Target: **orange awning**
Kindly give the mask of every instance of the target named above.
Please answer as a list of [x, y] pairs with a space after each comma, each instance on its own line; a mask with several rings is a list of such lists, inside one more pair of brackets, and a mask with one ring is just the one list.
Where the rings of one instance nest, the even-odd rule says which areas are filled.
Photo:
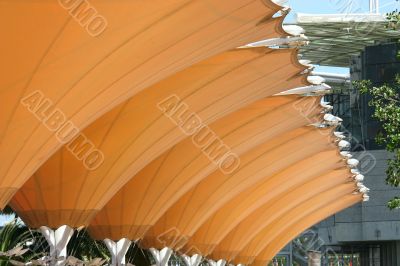
[[322, 220], [344, 209], [361, 201], [362, 197], [358, 194], [359, 195], [345, 195], [340, 198], [334, 198], [330, 203], [320, 207], [316, 210], [311, 213], [307, 213], [303, 216], [294, 217], [291, 215], [292, 221], [284, 226], [285, 229], [280, 231], [280, 235], [272, 239], [272, 237], [263, 251], [259, 252], [256, 257], [251, 259], [253, 261], [252, 264], [258, 266], [265, 265], [265, 263], [271, 261], [274, 256], [280, 250], [292, 239], [308, 228]]
[[[250, 215], [259, 211], [261, 207], [269, 206], [294, 189], [309, 181], [313, 180], [326, 173], [335, 169], [346, 166], [343, 160], [338, 154], [336, 150], [328, 150], [313, 155], [294, 164], [277, 174], [267, 177], [261, 182], [245, 190], [223, 206], [202, 225], [191, 238], [185, 249], [189, 251], [194, 246], [201, 250], [203, 254], [210, 254], [221, 241], [226, 239], [227, 235], [241, 223], [245, 219]], [[224, 246], [220, 243], [219, 248], [228, 248], [232, 245]]]
[[[159, 218], [190, 189], [213, 172], [218, 171], [218, 166], [211, 161], [202, 151], [192, 143], [192, 138], [187, 138], [166, 152], [147, 166], [120, 190], [96, 217], [89, 228], [90, 232], [98, 239], [103, 239], [107, 234], [109, 238], [116, 239], [126, 237], [133, 239], [141, 239], [150, 226], [154, 225]], [[310, 97], [306, 99], [296, 96], [272, 96], [254, 103], [215, 122], [210, 125], [212, 131], [241, 158], [244, 153], [267, 141], [272, 140], [289, 130], [306, 125], [313, 121], [319, 120], [320, 113], [322, 109], [319, 105], [319, 97]], [[312, 110], [306, 117], [294, 107], [300, 99], [308, 106], [314, 106]]]
[[[296, 213], [296, 209], [300, 208], [305, 212], [309, 211], [303, 206], [311, 206], [312, 209], [316, 206], [323, 206], [330, 202], [334, 198], [339, 198], [345, 194], [350, 194], [357, 189], [355, 183], [350, 181], [350, 174], [347, 168], [339, 170], [332, 170], [313, 179], [293, 189], [289, 189], [285, 194], [272, 200], [269, 204], [266, 204], [252, 213], [245, 219], [220, 242], [213, 252], [212, 258], [223, 258], [229, 261], [234, 260], [246, 264], [251, 263], [247, 261], [242, 261], [244, 257], [253, 257], [249, 254], [257, 253], [257, 250], [264, 245], [266, 238], [270, 239], [276, 231], [274, 225], [279, 224], [284, 225], [282, 220], [285, 213]], [[305, 202], [311, 202], [316, 205], [304, 205]], [[265, 229], [273, 226], [272, 230]]]
[[[55, 136], [54, 132], [41, 123], [55, 106], [61, 110], [66, 121], [72, 121], [78, 129], [83, 129], [102, 115], [146, 88], [183, 69], [214, 55], [263, 38], [268, 38], [284, 35], [281, 25], [283, 17], [271, 19], [272, 15], [281, 8], [270, 1], [250, 0], [194, 1], [189, 0], [119, 1], [106, 1], [92, 0], [89, 7], [87, 1], [78, 1], [84, 3], [75, 8], [70, 5], [77, 1], [9, 1], [0, 4], [0, 31], [8, 40], [2, 43], [1, 56], [2, 60], [1, 69], [2, 74], [0, 95], [2, 110], [0, 114], [0, 138], [2, 142], [0, 149], [0, 208], [4, 207], [12, 196], [33, 174], [62, 144]], [[38, 119], [21, 104], [21, 99], [31, 95], [39, 91], [49, 102], [41, 100], [42, 107], [38, 111]], [[86, 26], [94, 9], [101, 22], [105, 22], [106, 28], [98, 35]], [[37, 105], [31, 108], [36, 110]]]
[[[241, 155], [241, 162], [238, 170], [228, 176], [220, 171], [214, 172], [184, 195], [171, 207], [168, 210], [148, 232], [141, 243], [146, 247], [161, 247], [160, 244], [171, 247], [176, 248], [185, 243], [175, 243], [176, 238], [189, 239], [200, 226], [213, 214], [226, 203], [244, 190], [263, 180], [267, 176], [276, 174], [293, 164], [316, 153], [335, 148], [331, 141], [331, 136], [326, 134], [321, 134], [320, 130], [313, 127], [301, 127], [280, 135], [273, 139], [265, 142], [245, 154]], [[163, 235], [163, 243], [159, 243], [159, 235]], [[177, 228], [168, 234], [171, 228]], [[177, 231], [179, 235], [175, 235]]]
[[[297, 73], [305, 68], [295, 61], [296, 50], [273, 50], [265, 48], [251, 48], [230, 51], [204, 61], [176, 74], [138, 94], [128, 101], [118, 106], [85, 129], [83, 133], [104, 155], [104, 163], [94, 170], [90, 170], [71, 153], [68, 145], [51, 157], [17, 193], [10, 204], [30, 226], [37, 227], [46, 224], [54, 228], [64, 224], [77, 227], [88, 224], [93, 217], [129, 179], [149, 163], [186, 136], [156, 105], [175, 94], [188, 106], [188, 113], [196, 113], [204, 124], [208, 124], [239, 108], [247, 105], [257, 100], [303, 83], [305, 79]], [[71, 150], [79, 150], [79, 145]]]
[[0, 209], [9, 204], [29, 227], [87, 226], [92, 238], [117, 240], [126, 238], [136, 241], [143, 248], [160, 248], [169, 247], [186, 254], [200, 254], [216, 260], [223, 259], [236, 264], [265, 264], [290, 240], [316, 222], [363, 199], [362, 191], [350, 170], [346, 155], [339, 153], [340, 134], [335, 135], [334, 129], [340, 119], [324, 115], [327, 110], [321, 102], [324, 84], [320, 85], [318, 93], [312, 92], [316, 87], [307, 82], [309, 67], [299, 62], [296, 48], [275, 48], [243, 46], [252, 42], [269, 39], [266, 43], [283, 42], [289, 47], [302, 44], [305, 40], [302, 35], [289, 39], [281, 24], [287, 11], [270, 0], [194, 0], [80, 1], [79, 6], [73, 6], [74, 1], [0, 2], [1, 31], [8, 39], [2, 43], [2, 63], [0, 129]]

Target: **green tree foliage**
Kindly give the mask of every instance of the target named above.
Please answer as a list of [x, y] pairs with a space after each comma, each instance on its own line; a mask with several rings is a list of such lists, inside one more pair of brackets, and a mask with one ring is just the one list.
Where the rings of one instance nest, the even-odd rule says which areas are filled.
[[[49, 247], [46, 241], [39, 231], [30, 229], [16, 219], [13, 220], [13, 221], [4, 225], [0, 230], [0, 266], [13, 265], [12, 262], [27, 262], [41, 258], [49, 255]], [[102, 241], [96, 241], [91, 238], [85, 229], [75, 231], [75, 232], [68, 244], [68, 255], [73, 256], [83, 261], [90, 261], [96, 258], [101, 258], [110, 261], [110, 256], [108, 250]], [[137, 266], [146, 266], [150, 265], [150, 255], [145, 251], [132, 244], [126, 256], [126, 261]], [[14, 250], [19, 247], [24, 251], [20, 254], [8, 255]]]
[[39, 232], [29, 230], [26, 226], [23, 225], [15, 219], [13, 221], [4, 225], [0, 230], [0, 252], [4, 253], [13, 249], [20, 247], [27, 250], [22, 255], [18, 255], [10, 256], [4, 255], [0, 256], [0, 266], [10, 265], [9, 261], [12, 259], [14, 260], [27, 262], [28, 261], [39, 258], [45, 255], [45, 251], [44, 249], [47, 245], [45, 240]]
[[[361, 93], [371, 95], [372, 98], [369, 103], [370, 106], [374, 107], [374, 112], [373, 117], [382, 123], [383, 132], [379, 132], [376, 138], [377, 143], [383, 145], [387, 150], [393, 154], [392, 158], [388, 160], [388, 167], [386, 171], [386, 183], [395, 187], [400, 187], [400, 99], [399, 95], [400, 89], [400, 77], [398, 74], [392, 83], [379, 86], [373, 86], [370, 81], [359, 81], [354, 83], [355, 87], [359, 89]], [[386, 28], [393, 30], [399, 30], [400, 24], [400, 12], [396, 9], [395, 11], [388, 13], [386, 17], [388, 22]], [[400, 208], [400, 197], [395, 197], [388, 202], [388, 207], [391, 209], [396, 209]], [[400, 54], [398, 51], [397, 55], [397, 59], [400, 60]]]
[[137, 266], [147, 266], [153, 264], [151, 263], [152, 257], [147, 250], [144, 250], [140, 248], [136, 244], [132, 244], [128, 250], [126, 255], [125, 257], [126, 263], [130, 263]]
[[[77, 258], [83, 261], [89, 261], [98, 258], [106, 259], [109, 261], [111, 258], [108, 250], [103, 241], [97, 241], [93, 240], [85, 229], [75, 231], [73, 236], [68, 244], [68, 254]], [[132, 243], [125, 257], [126, 262], [138, 266], [146, 266], [150, 265], [149, 258], [147, 252], [141, 249], [136, 245]]]
[[[400, 187], [400, 99], [399, 95], [400, 89], [400, 77], [398, 74], [393, 83], [380, 86], [373, 86], [370, 81], [359, 81], [354, 83], [355, 87], [362, 93], [371, 95], [372, 99], [369, 101], [369, 105], [373, 107], [374, 109], [373, 117], [382, 123], [382, 131], [377, 134], [376, 139], [377, 143], [383, 145], [387, 150], [393, 154], [392, 158], [388, 160], [388, 167], [386, 171], [386, 183], [395, 187]], [[388, 202], [388, 207], [391, 209], [400, 208], [400, 197], [396, 197]]]
[[393, 30], [397, 30], [399, 28], [400, 24], [400, 13], [396, 8], [396, 10], [391, 12], [386, 15], [386, 18], [388, 22], [386, 27]]
[[85, 229], [76, 230], [70, 240], [67, 247], [68, 255], [73, 256], [83, 261], [89, 261], [96, 258], [110, 259], [109, 253], [107, 248], [104, 243], [100, 241], [96, 241], [91, 238]]

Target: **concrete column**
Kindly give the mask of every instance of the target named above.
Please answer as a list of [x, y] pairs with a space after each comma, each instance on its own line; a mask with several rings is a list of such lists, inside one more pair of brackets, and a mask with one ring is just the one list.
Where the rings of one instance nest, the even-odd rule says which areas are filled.
[[111, 255], [111, 264], [109, 265], [116, 266], [121, 266], [126, 264], [125, 260], [125, 256], [131, 244], [131, 241], [126, 238], [122, 238], [124, 239], [120, 239], [117, 243], [109, 239], [105, 239], [104, 242], [108, 249]]
[[317, 251], [309, 251], [307, 252], [308, 258], [308, 266], [321, 266], [321, 252]]
[[45, 238], [50, 247], [50, 255], [53, 265], [62, 265], [67, 257], [67, 245], [73, 234], [74, 229], [66, 225], [64, 225], [53, 231], [50, 227], [42, 226], [39, 228], [42, 234]]

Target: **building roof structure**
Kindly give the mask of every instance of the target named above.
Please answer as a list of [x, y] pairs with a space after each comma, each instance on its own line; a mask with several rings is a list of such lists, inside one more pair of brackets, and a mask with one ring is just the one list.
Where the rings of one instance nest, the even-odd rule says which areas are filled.
[[[1, 7], [2, 32], [10, 39], [3, 52], [2, 70], [6, 77], [2, 80], [0, 154], [0, 207], [10, 205], [30, 228], [40, 228], [48, 239], [52, 256], [66, 257], [66, 246], [74, 228], [87, 227], [94, 238], [105, 239], [116, 265], [125, 264], [123, 257], [131, 240], [151, 250], [158, 265], [166, 265], [173, 249], [188, 255], [196, 254], [218, 261], [227, 261], [239, 264], [266, 263], [296, 234], [336, 211], [366, 199], [367, 188], [360, 183], [362, 176], [354, 169], [358, 162], [341, 150], [349, 146], [342, 133], [334, 131], [341, 119], [327, 113], [330, 107], [320, 99], [327, 88], [320, 79], [308, 77], [311, 68], [298, 60], [298, 49], [280, 47], [283, 43], [298, 43], [304, 37], [284, 30], [281, 23], [288, 10], [268, 0], [224, 0], [220, 1], [156, 0], [149, 2], [118, 2], [90, 1], [94, 6], [82, 13], [87, 2], [72, 6], [67, 1], [20, 4], [14, 1]], [[96, 32], [96, 24], [87, 24], [95, 9], [97, 20], [107, 19], [105, 31]], [[255, 47], [247, 44], [268, 38], [268, 47]]]
[[325, 66], [350, 67], [350, 56], [358, 55], [366, 46], [373, 45], [377, 42], [387, 39], [398, 39], [400, 36], [400, 32], [387, 27], [388, 23], [384, 15], [367, 13], [363, 14], [306, 14], [298, 13], [296, 16], [296, 21], [294, 25], [301, 26], [305, 31], [309, 40], [309, 45], [301, 47], [300, 52], [302, 59], [310, 60], [313, 64]]

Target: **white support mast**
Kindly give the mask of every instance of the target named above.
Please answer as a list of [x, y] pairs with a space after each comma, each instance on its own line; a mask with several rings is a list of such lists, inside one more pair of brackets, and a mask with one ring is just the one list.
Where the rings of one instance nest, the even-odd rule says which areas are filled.
[[370, 13], [374, 13], [379, 14], [379, 0], [369, 0], [369, 5]]

